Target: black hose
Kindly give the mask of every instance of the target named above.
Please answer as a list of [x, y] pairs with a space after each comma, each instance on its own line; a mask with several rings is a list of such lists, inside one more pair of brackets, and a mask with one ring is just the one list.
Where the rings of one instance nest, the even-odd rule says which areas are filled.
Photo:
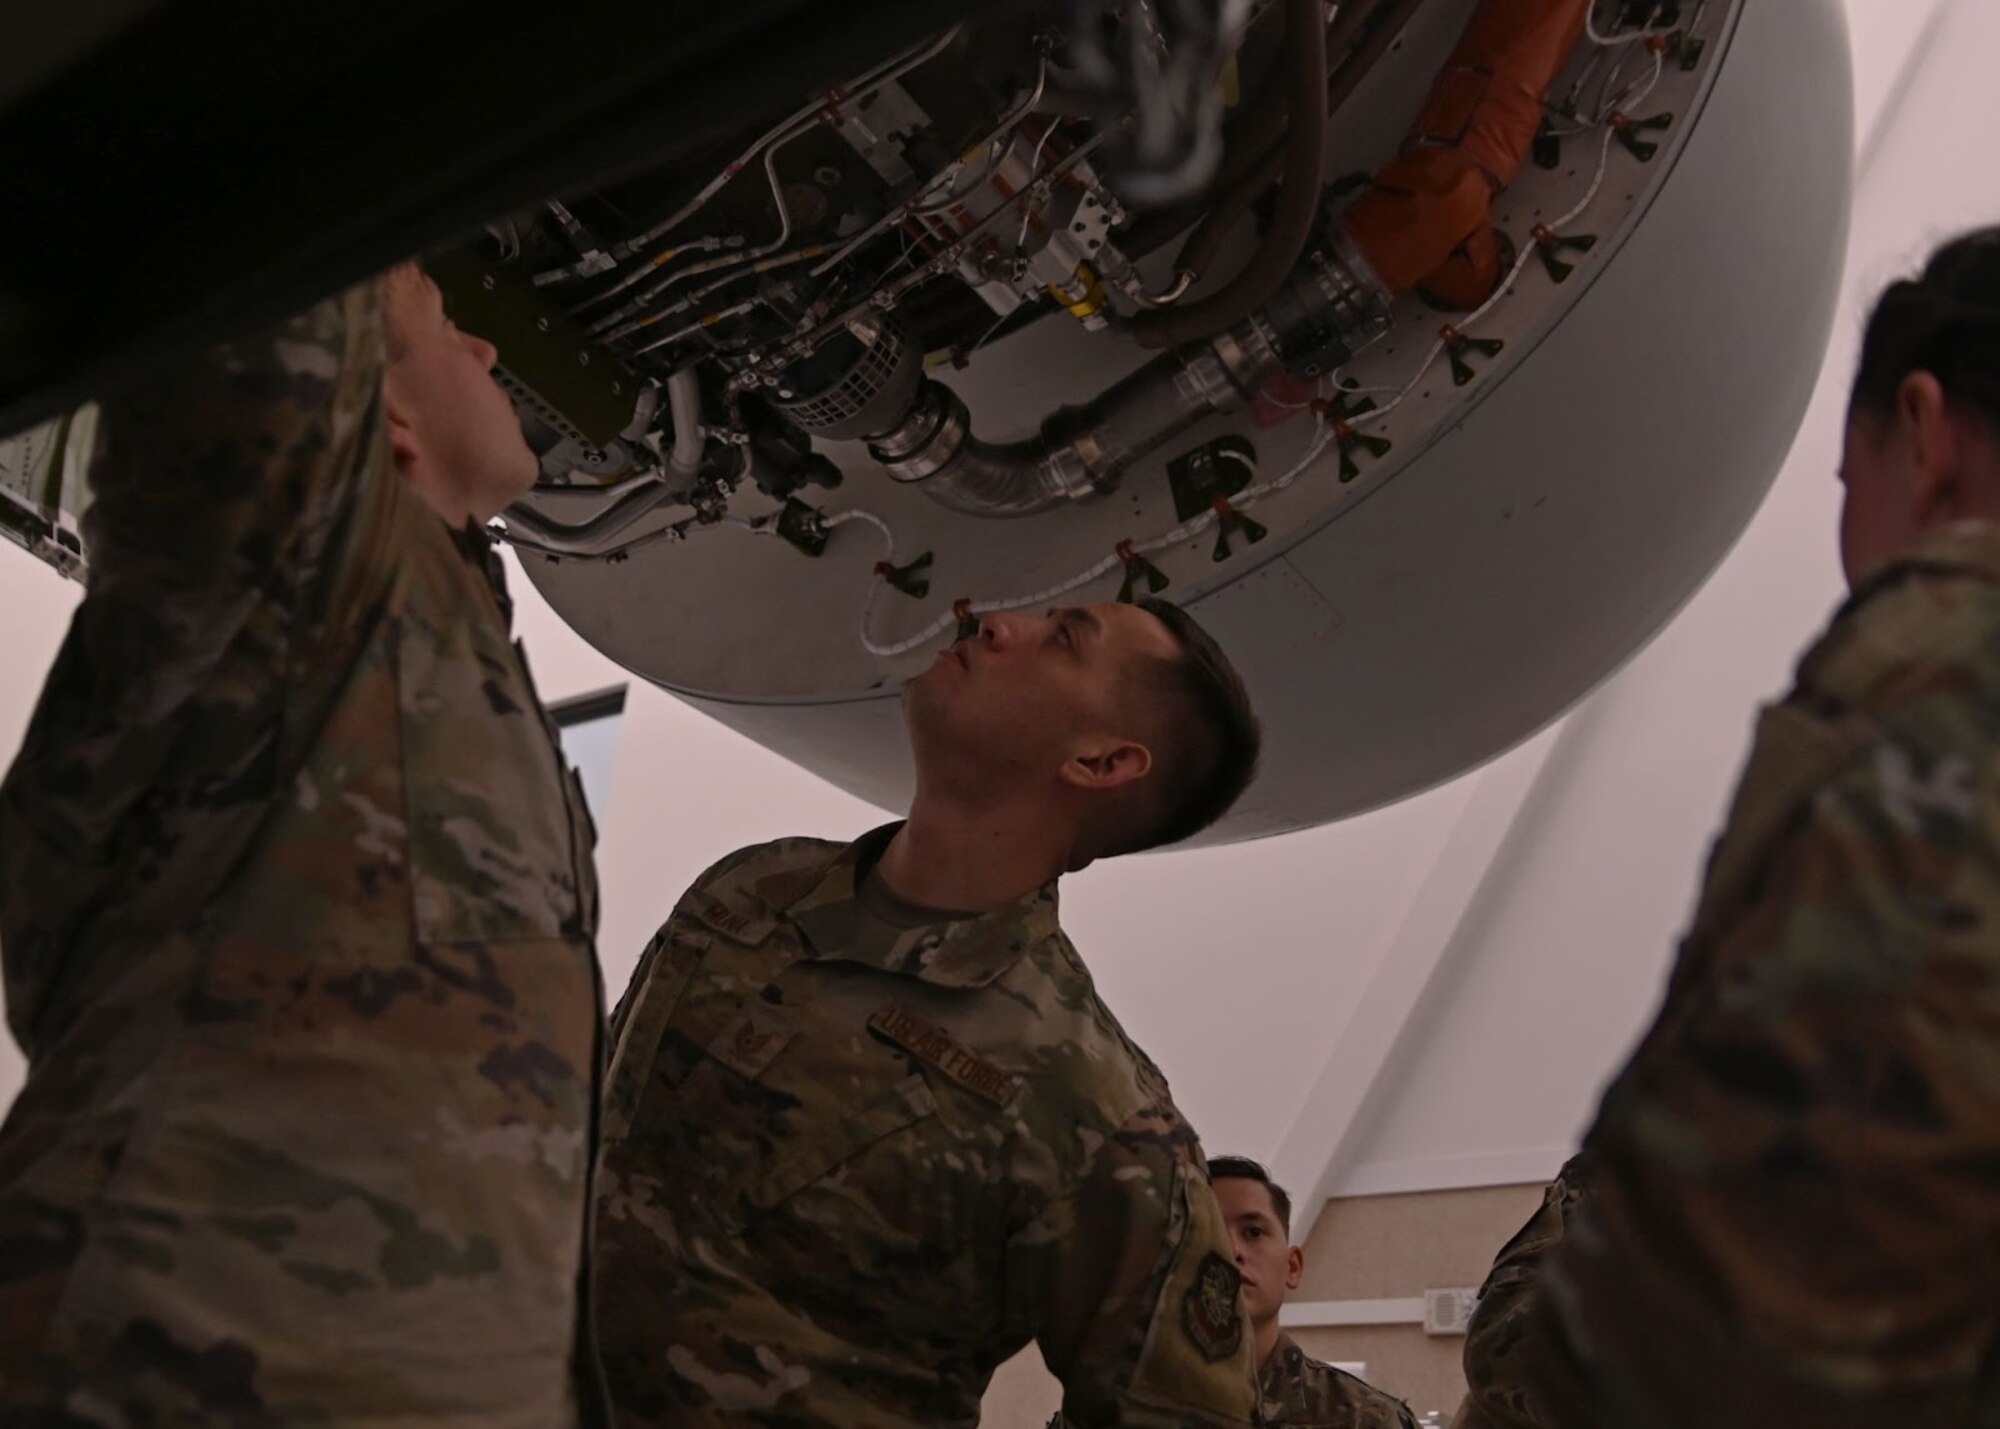
[[1288, 128], [1283, 150], [1283, 187], [1271, 222], [1250, 262], [1220, 289], [1200, 299], [1142, 314], [1133, 321], [1132, 331], [1145, 346], [1168, 347], [1205, 339], [1239, 324], [1275, 294], [1306, 250], [1319, 209], [1326, 156], [1327, 32], [1321, 0], [1284, 0]]
[[[1272, 88], [1231, 132], [1229, 146], [1211, 192], [1219, 197], [1207, 201], [1208, 215], [1199, 237], [1190, 239], [1176, 260], [1175, 270], [1204, 274], [1220, 246], [1220, 237], [1282, 173], [1281, 147], [1289, 124], [1282, 90]], [[1419, 0], [1344, 0], [1327, 32], [1329, 82], [1323, 110], [1330, 119], [1377, 61]], [[1203, 213], [1198, 205], [1195, 214], [1172, 231], [1183, 232]], [[1387, 26], [1377, 25], [1387, 5], [1396, 7]]]
[[[1144, 216], [1120, 239], [1125, 251], [1134, 259], [1152, 252], [1184, 233], [1189, 233], [1172, 265], [1176, 273], [1205, 274], [1229, 231], [1281, 175], [1286, 124], [1279, 124], [1275, 133], [1262, 124], [1247, 121], [1233, 137], [1213, 198]], [[1324, 109], [1329, 117], [1341, 110], [1426, 0], [1349, 0], [1328, 33], [1330, 77]]]

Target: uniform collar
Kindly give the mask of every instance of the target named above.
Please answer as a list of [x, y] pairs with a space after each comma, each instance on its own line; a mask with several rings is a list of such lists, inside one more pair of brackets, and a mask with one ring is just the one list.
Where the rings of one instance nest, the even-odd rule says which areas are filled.
[[1885, 639], [1860, 615], [1875, 602], [1916, 579], [1954, 577], [2000, 586], [2000, 523], [1967, 520], [1933, 532], [1890, 559], [1856, 585], [1819, 640], [1799, 659], [1794, 698], [1830, 700], [1829, 708], [1845, 708], [1889, 674], [1928, 657], [1926, 637], [1942, 642], [1957, 638], [1948, 624], [1899, 629]]
[[1268, 1403], [1283, 1403], [1292, 1385], [1298, 1380], [1305, 1356], [1303, 1350], [1289, 1334], [1281, 1331], [1271, 1354], [1262, 1369], [1260, 1377], [1260, 1389], [1263, 1399]]
[[1930, 534], [1887, 561], [1855, 587], [1843, 611], [1860, 604], [1879, 591], [1918, 573], [1949, 573], [1975, 576], [2000, 585], [2000, 523], [1984, 520], [1961, 521]]
[[910, 929], [892, 929], [859, 917], [857, 869], [871, 867], [902, 825], [897, 823], [873, 830], [840, 851], [816, 876], [802, 895], [773, 888], [771, 901], [793, 921], [817, 957], [854, 962], [943, 987], [966, 988], [987, 985], [1013, 965], [1031, 944], [1058, 931], [1056, 884], [1052, 882], [1004, 907], [982, 915]]
[[495, 543], [485, 526], [469, 516], [463, 526], [449, 528], [454, 546], [474, 569], [481, 572], [491, 587], [504, 620], [511, 628], [512, 604], [507, 588], [504, 566]]

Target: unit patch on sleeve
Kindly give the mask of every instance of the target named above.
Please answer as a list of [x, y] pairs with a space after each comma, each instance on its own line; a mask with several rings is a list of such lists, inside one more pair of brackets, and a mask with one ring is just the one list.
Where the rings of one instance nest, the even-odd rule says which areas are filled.
[[893, 1003], [872, 1014], [867, 1024], [872, 1032], [929, 1065], [955, 1083], [996, 1106], [1005, 1106], [1019, 1088], [1020, 1079], [996, 1066], [946, 1032]]
[[1239, 1302], [1240, 1278], [1237, 1270], [1216, 1251], [1210, 1250], [1205, 1254], [1183, 1299], [1182, 1322], [1189, 1339], [1208, 1361], [1219, 1361], [1235, 1354], [1240, 1346], [1243, 1318]]

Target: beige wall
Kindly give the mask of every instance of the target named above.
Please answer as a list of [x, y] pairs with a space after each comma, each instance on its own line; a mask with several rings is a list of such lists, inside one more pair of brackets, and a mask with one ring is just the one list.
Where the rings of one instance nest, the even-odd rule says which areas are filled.
[[[1540, 1204], [1542, 1187], [1535, 1185], [1337, 1199], [1328, 1203], [1306, 1243], [1306, 1271], [1292, 1303], [1416, 1298], [1433, 1289], [1479, 1286], [1498, 1248], [1513, 1235]], [[1448, 1420], [1465, 1391], [1460, 1365], [1463, 1337], [1427, 1335], [1420, 1325], [1300, 1328], [1293, 1333], [1307, 1352], [1328, 1362], [1365, 1362], [1369, 1381], [1407, 1401], [1419, 1415], [1437, 1409]]]
[[983, 1402], [980, 1421], [981, 1429], [1043, 1429], [1060, 1404], [1061, 1392], [1059, 1384], [1043, 1363], [1038, 1349], [1031, 1345], [997, 1371]]

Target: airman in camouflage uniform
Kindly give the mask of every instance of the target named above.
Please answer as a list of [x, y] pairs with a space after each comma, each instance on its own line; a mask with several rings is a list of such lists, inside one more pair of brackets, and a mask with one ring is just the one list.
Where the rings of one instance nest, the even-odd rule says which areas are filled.
[[649, 948], [614, 1027], [597, 1234], [599, 1336], [621, 1424], [973, 1425], [992, 1369], [1032, 1339], [1062, 1382], [1071, 1424], [1237, 1424], [1249, 1421], [1251, 1367], [1232, 1268], [1195, 1135], [1174, 1109], [1165, 1080], [1112, 1019], [1058, 922], [1053, 886], [984, 916], [901, 927], [872, 907], [859, 875], [895, 830], [885, 828], [849, 847], [798, 838], [743, 851], [702, 877]]
[[1656, 1022], [1607, 1095], [1581, 1155], [1495, 1268], [1466, 1348], [1473, 1399], [1463, 1422], [1481, 1429], [1805, 1425], [1826, 1429], [2000, 1425], [2000, 661], [2000, 229], [1947, 244], [1920, 280], [1893, 285], [1869, 326], [1848, 434], [1843, 554], [1854, 595], [1801, 665], [1793, 692], [1766, 712]]
[[1538, 1320], [1537, 1289], [1545, 1260], [1563, 1243], [1567, 1227], [1589, 1187], [1589, 1157], [1579, 1155], [1566, 1164], [1544, 1193], [1543, 1203], [1501, 1250], [1482, 1285], [1463, 1353], [1470, 1394], [1454, 1420], [1453, 1429], [1551, 1429], [1560, 1422], [1544, 1399], [1535, 1365], [1552, 1351]]
[[[1074, 1427], [1247, 1425], [1255, 1411], [1252, 1364], [1231, 1257], [1195, 1134], [1175, 1109], [1164, 1078], [1111, 1017], [1057, 919], [1057, 874], [1172, 833], [1180, 816], [1128, 800], [1145, 778], [1190, 770], [1172, 806], [1212, 818], [1228, 805], [1254, 765], [1255, 729], [1236, 686], [1247, 756], [1222, 770], [1204, 720], [1179, 701], [1180, 659], [1164, 619], [1129, 606], [989, 620], [974, 648], [947, 651], [907, 697], [920, 777], [911, 819], [846, 846], [795, 838], [740, 851], [700, 878], [649, 947], [613, 1023], [596, 1237], [597, 1323], [614, 1408], [624, 1429], [673, 1425], [973, 1426], [994, 1368], [1032, 1340], [1064, 1387], [1064, 1411]], [[1123, 697], [1148, 681], [1178, 724], [1169, 731]]]
[[1310, 1357], [1280, 1326], [1280, 1313], [1290, 1292], [1299, 1288], [1305, 1265], [1303, 1248], [1290, 1244], [1291, 1199], [1262, 1166], [1246, 1157], [1212, 1157], [1209, 1171], [1242, 1280], [1242, 1296], [1259, 1363], [1260, 1421], [1265, 1425], [1301, 1429], [1416, 1429], [1405, 1403], [1348, 1373]]
[[1271, 1355], [1264, 1362], [1260, 1376], [1260, 1423], [1285, 1429], [1415, 1429], [1415, 1423], [1407, 1405], [1353, 1375], [1308, 1356], [1290, 1336], [1281, 1332]]
[[402, 415], [385, 393], [382, 302], [373, 284], [106, 399], [87, 528], [88, 591], [0, 797], [0, 919], [9, 1024], [31, 1061], [26, 1085], [0, 1133], [0, 1419], [10, 1424], [551, 1426], [573, 1422], [599, 1008], [590, 826], [515, 647], [490, 550], [476, 526], [454, 531], [419, 491], [437, 424], [502, 423], [479, 436], [529, 482], [534, 463], [489, 372], [492, 350], [448, 327], [429, 282], [405, 270], [399, 336], [416, 383], [454, 387], [458, 404]]

